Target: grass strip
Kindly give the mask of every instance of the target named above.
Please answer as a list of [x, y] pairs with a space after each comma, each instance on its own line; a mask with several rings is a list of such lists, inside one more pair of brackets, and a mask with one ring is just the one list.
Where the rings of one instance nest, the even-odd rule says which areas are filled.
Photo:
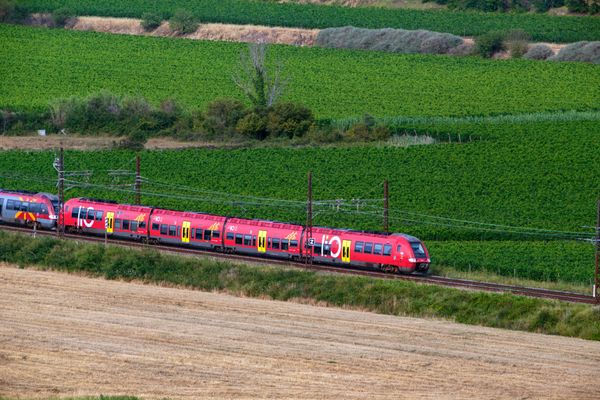
[[242, 296], [257, 297], [285, 301], [301, 299], [307, 301], [322, 302], [333, 306], [366, 310], [383, 314], [441, 318], [460, 323], [600, 340], [600, 308], [592, 306], [503, 294], [460, 290], [401, 281], [374, 279], [367, 277], [332, 275], [300, 270], [291, 270], [279, 267], [256, 267], [215, 260], [165, 255], [151, 249], [141, 251], [116, 247], [57, 240], [51, 237], [33, 239], [26, 235], [0, 232], [0, 260], [22, 266], [33, 266], [68, 272], [83, 272], [108, 279], [139, 280], [149, 283], [168, 282], [176, 285], [207, 291], [220, 291]]

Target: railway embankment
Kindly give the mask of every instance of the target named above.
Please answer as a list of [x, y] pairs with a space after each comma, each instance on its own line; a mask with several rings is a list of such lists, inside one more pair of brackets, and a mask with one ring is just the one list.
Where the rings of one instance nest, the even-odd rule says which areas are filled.
[[0, 232], [0, 260], [22, 266], [86, 274], [105, 278], [191, 288], [206, 291], [224, 292], [239, 296], [263, 298], [369, 311], [384, 314], [444, 319], [460, 323], [574, 337], [600, 341], [600, 309], [593, 306], [504, 294], [452, 289], [403, 281], [389, 281], [357, 276], [345, 276], [287, 269], [280, 267], [242, 265], [226, 261], [165, 255], [150, 249], [141, 251], [110, 246], [95, 245], [46, 237], [34, 239], [30, 236]]

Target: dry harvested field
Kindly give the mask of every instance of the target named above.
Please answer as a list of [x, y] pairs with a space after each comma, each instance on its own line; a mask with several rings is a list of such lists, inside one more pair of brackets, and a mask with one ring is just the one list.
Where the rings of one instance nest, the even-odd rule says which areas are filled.
[[0, 395], [34, 397], [98, 394], [129, 394], [152, 398], [276, 398], [463, 399], [596, 399], [600, 389], [600, 342], [468, 326], [442, 321], [389, 316], [301, 304], [235, 297], [230, 295], [89, 278], [61, 273], [18, 269], [3, 264], [0, 268]]

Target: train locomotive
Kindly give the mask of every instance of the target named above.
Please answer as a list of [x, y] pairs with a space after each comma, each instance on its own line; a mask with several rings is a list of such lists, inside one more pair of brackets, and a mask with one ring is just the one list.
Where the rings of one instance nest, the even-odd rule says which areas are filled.
[[[143, 206], [121, 204], [112, 201], [83, 198], [72, 198], [64, 203], [64, 226], [68, 232], [104, 235], [115, 238], [145, 241], [151, 244], [164, 244], [229, 253], [237, 253], [252, 256], [296, 260], [303, 260], [310, 256], [317, 263], [342, 266], [372, 268], [392, 273], [427, 272], [431, 261], [426, 247], [418, 238], [402, 233], [378, 233], [322, 227], [313, 227], [310, 237], [305, 226], [264, 220], [236, 218], [197, 212], [183, 212]], [[58, 222], [58, 201], [51, 195], [0, 191], [0, 214], [3, 222], [31, 225], [36, 222], [40, 228], [55, 229]], [[6, 207], [10, 198], [11, 208]]]

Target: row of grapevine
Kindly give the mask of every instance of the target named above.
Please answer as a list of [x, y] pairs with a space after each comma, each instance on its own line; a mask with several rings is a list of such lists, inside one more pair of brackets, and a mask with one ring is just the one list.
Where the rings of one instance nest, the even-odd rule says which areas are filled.
[[71, 8], [79, 15], [89, 15], [139, 18], [145, 12], [155, 12], [166, 18], [171, 15], [178, 9], [185, 9], [191, 12], [202, 22], [212, 22], [317, 28], [335, 27], [352, 25], [357, 27], [380, 28], [424, 29], [466, 36], [474, 36], [493, 30], [523, 29], [529, 32], [534, 40], [560, 42], [568, 42], [600, 39], [600, 19], [593, 17], [570, 17], [533, 14], [506, 14], [436, 10], [426, 10], [362, 8], [290, 4], [248, 0], [159, 0], [155, 1], [139, 0], [120, 1], [110, 0], [24, 0], [20, 2], [32, 12], [51, 11], [64, 6]]
[[[378, 116], [457, 116], [507, 114], [559, 110], [594, 110], [600, 103], [600, 77], [597, 66], [580, 63], [558, 63], [517, 60], [498, 61], [425, 55], [398, 55], [376, 52], [273, 46], [271, 56], [285, 65], [284, 72], [290, 81], [285, 99], [303, 103], [311, 108], [319, 118], [344, 118], [368, 113]], [[245, 51], [245, 44], [195, 41], [177, 39], [127, 36], [0, 25], [0, 76], [11, 77], [0, 81], [0, 108], [29, 109], [46, 109], [49, 100], [74, 95], [83, 96], [104, 89], [120, 94], [140, 94], [155, 102], [172, 96], [189, 107], [202, 107], [218, 97], [243, 97], [231, 79], [238, 67], [240, 52]]]

